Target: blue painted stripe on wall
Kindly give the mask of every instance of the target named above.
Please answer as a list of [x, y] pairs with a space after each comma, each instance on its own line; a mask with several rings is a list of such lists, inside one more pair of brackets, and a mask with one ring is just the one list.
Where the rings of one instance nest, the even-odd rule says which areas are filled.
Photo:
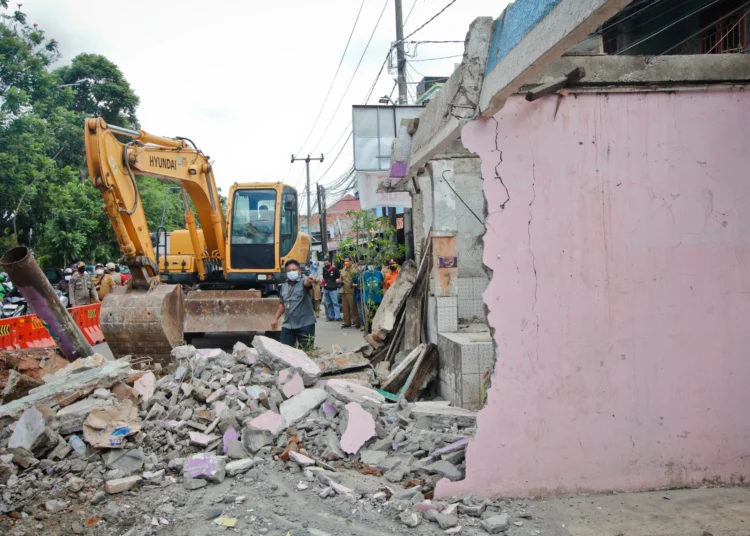
[[520, 42], [523, 37], [547, 15], [562, 0], [517, 0], [506, 8], [500, 17], [495, 22], [485, 75], [489, 74], [506, 55]]

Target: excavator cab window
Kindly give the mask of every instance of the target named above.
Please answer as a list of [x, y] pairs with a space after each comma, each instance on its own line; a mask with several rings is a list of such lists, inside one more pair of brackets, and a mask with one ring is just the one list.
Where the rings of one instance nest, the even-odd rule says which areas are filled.
[[234, 193], [231, 236], [231, 251], [232, 267], [236, 269], [266, 269], [275, 267], [275, 233], [276, 211], [276, 190], [246, 189], [248, 190], [238, 190]]
[[294, 190], [288, 187], [284, 187], [282, 199], [283, 203], [281, 215], [281, 228], [280, 237], [281, 241], [280, 248], [280, 256], [283, 257], [287, 256], [296, 242], [298, 230], [297, 196]]

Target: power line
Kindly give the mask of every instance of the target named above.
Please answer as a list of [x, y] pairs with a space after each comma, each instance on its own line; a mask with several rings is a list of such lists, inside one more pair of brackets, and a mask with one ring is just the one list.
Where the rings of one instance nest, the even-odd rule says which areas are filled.
[[320, 143], [327, 132], [341, 105], [355, 77], [367, 51], [375, 33], [379, 25], [389, 1], [386, 0], [380, 15], [372, 32], [363, 52], [348, 84], [322, 135], [311, 152], [314, 153]]
[[709, 3], [684, 16], [654, 32], [637, 41], [629, 46], [617, 52], [615, 55], [620, 55], [627, 51], [632, 49], [660, 34], [679, 23], [714, 5], [723, 0], [714, 0]]
[[465, 44], [465, 41], [461, 40], [436, 40], [414, 41], [408, 41], [404, 40], [404, 44], [443, 44], [458, 43]]
[[405, 19], [403, 24], [406, 25], [415, 7], [418, 0], [414, 0], [413, 4], [408, 13], [406, 19]]
[[310, 130], [301, 147], [296, 154], [300, 154], [304, 148], [315, 128], [329, 98], [335, 82], [338, 75], [352, 38], [366, 0], [362, 0], [359, 10], [356, 17], [344, 50], [341, 56], [340, 61], [334, 75], [322, 105]]
[[419, 62], [434, 61], [447, 59], [462, 58], [464, 54], [460, 54], [458, 55], [447, 56], [441, 57], [430, 58], [420, 59], [412, 59], [408, 61], [410, 62]]
[[[651, 23], [667, 15], [672, 12], [681, 8], [693, 2], [695, 0], [681, 0], [681, 2], [673, 5], [669, 8], [659, 12], [654, 16], [644, 21], [638, 21], [638, 26], [642, 28], [647, 27]], [[603, 41], [603, 45], [605, 48], [611, 43], [617, 40], [618, 36], [616, 32], [607, 39]], [[609, 26], [601, 30], [603, 31], [607, 31], [613, 27], [616, 27], [621, 21], [616, 22], [618, 23], [613, 23]], [[657, 2], [638, 12], [638, 13], [654, 6], [659, 2]], [[598, 31], [593, 35], [599, 35]], [[605, 34], [601, 33], [602, 37]]]
[[746, 3], [720, 17], [720, 18], [707, 25], [685, 39], [658, 55], [664, 55], [679, 47], [691, 39], [714, 26], [718, 22], [728, 17], [750, 5], [750, 2], [746, 2]]
[[[420, 31], [434, 20], [454, 4], [458, 0], [453, 0], [444, 7], [437, 13], [432, 17], [415, 30], [401, 40], [400, 42], [406, 42], [408, 39]], [[399, 42], [395, 42], [393, 46], [399, 43]]]
[[344, 143], [329, 167], [315, 182], [316, 184], [322, 180], [331, 169], [335, 163], [338, 159], [350, 138], [351, 138], [353, 131], [350, 131]]

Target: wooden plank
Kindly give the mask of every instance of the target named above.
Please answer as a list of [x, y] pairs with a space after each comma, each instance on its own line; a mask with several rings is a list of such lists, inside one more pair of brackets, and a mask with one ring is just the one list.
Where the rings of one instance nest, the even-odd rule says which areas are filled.
[[421, 326], [422, 322], [421, 305], [421, 297], [412, 296], [407, 299], [404, 314], [405, 322], [403, 344], [403, 348], [410, 350], [417, 347], [421, 342]]
[[412, 368], [426, 350], [426, 345], [420, 345], [411, 352], [396, 368], [392, 370], [387, 379], [381, 386], [381, 389], [395, 394], [404, 384], [407, 380], [411, 372]]
[[437, 365], [437, 348], [434, 344], [428, 343], [425, 350], [421, 355], [413, 367], [409, 377], [402, 388], [400, 393], [410, 402], [414, 401], [419, 393], [425, 386], [424, 384], [432, 371]]
[[568, 85], [576, 82], [585, 77], [586, 73], [585, 69], [581, 67], [577, 67], [566, 75], [561, 77], [528, 91], [526, 95], [526, 100], [532, 102], [546, 95], [551, 94], [563, 88]]

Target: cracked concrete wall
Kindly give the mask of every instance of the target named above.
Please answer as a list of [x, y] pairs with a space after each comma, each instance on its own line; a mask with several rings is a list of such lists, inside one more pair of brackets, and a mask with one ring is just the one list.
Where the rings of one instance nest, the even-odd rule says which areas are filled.
[[750, 276], [749, 153], [746, 140], [750, 137], [750, 93], [738, 89], [699, 92], [590, 94], [562, 99], [552, 95], [531, 104], [515, 95], [497, 115], [470, 123], [461, 131], [465, 146], [481, 156], [488, 213], [484, 260], [493, 277], [484, 295], [498, 355], [486, 407], [479, 412], [477, 434], [468, 449], [466, 480], [438, 483], [437, 497], [463, 494], [521, 496], [636, 490], [736, 482], [750, 476], [749, 360]]

